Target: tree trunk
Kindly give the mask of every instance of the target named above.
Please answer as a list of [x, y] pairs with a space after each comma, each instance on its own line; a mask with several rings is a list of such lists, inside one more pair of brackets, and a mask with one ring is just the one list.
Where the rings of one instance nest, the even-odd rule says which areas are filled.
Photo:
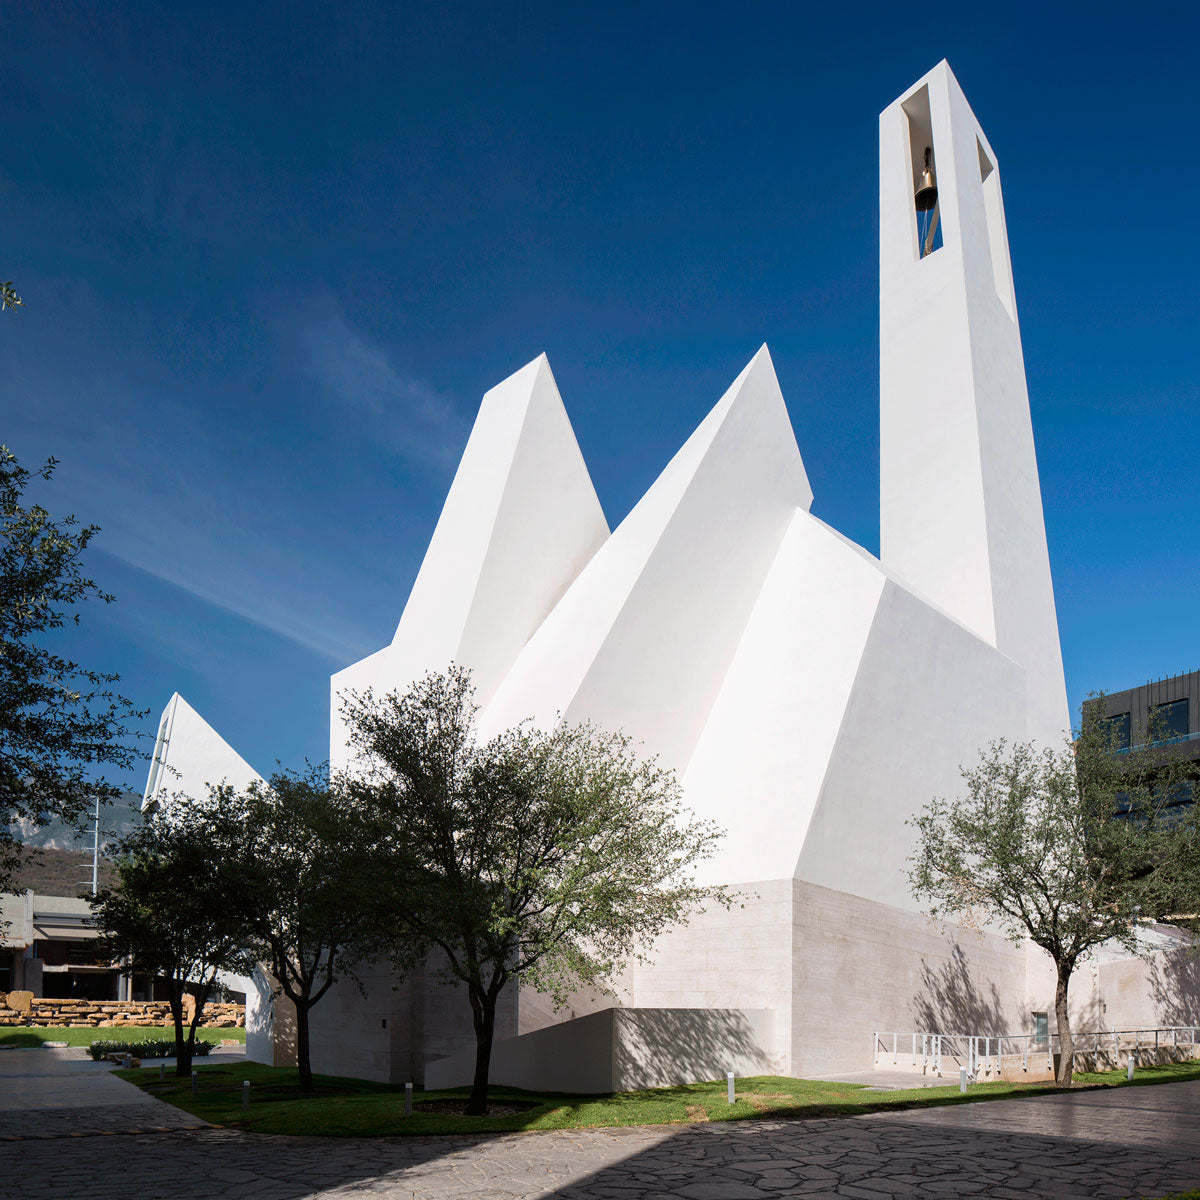
[[194, 1053], [196, 1030], [203, 1017], [203, 1013], [209, 993], [206, 989], [193, 996], [193, 1010], [188, 1032], [186, 1047], [189, 1072]]
[[1055, 1001], [1056, 1018], [1060, 1044], [1060, 1054], [1055, 1083], [1063, 1087], [1068, 1087], [1072, 1084], [1074, 1044], [1070, 1024], [1068, 1004], [1068, 990], [1071, 971], [1070, 967], [1060, 965], [1058, 968]]
[[296, 1029], [296, 1058], [299, 1077], [299, 1086], [301, 1091], [311, 1091], [313, 1086], [313, 1078], [310, 1060], [309, 1007], [307, 996], [295, 1001]]
[[493, 1040], [496, 1002], [496, 997], [472, 985], [469, 990], [477, 1040], [476, 1063], [473, 1083], [466, 1111], [466, 1115], [486, 1115], [488, 1083]]
[[181, 982], [172, 979], [168, 981], [168, 1000], [173, 1019], [175, 1038], [176, 1076], [190, 1077], [191, 1065], [191, 1050], [184, 1033], [183, 1008], [182, 1002], [183, 986]]

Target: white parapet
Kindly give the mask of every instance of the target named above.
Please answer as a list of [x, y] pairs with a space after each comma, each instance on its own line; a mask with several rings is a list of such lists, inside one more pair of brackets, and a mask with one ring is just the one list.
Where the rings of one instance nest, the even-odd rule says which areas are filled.
[[[490, 1078], [493, 1083], [537, 1091], [607, 1094], [724, 1078], [730, 1070], [738, 1077], [778, 1073], [778, 1060], [772, 1053], [774, 1017], [770, 1010], [703, 1008], [609, 1008], [555, 1025], [493, 1043]], [[429, 1090], [469, 1085], [475, 1072], [473, 1049], [426, 1063], [424, 1085]]]

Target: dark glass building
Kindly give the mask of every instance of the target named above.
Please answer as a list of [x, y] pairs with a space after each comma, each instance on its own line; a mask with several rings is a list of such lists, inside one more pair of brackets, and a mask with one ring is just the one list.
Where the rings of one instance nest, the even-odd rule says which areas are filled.
[[[1098, 716], [1108, 721], [1115, 735], [1117, 754], [1146, 753], [1165, 746], [1179, 747], [1175, 752], [1196, 763], [1196, 775], [1200, 778], [1200, 669], [1165, 679], [1149, 682], [1137, 687], [1107, 694], [1100, 700], [1085, 701], [1084, 716], [1087, 721]], [[1195, 782], [1173, 788], [1170, 807], [1180, 810], [1180, 815], [1195, 802], [1197, 790]]]

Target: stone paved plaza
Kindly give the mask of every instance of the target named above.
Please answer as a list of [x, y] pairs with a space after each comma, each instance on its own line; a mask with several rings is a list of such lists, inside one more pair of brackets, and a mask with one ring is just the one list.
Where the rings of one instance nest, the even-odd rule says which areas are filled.
[[[465, 1198], [616, 1200], [744, 1200], [780, 1196], [880, 1198], [894, 1196], [1033, 1198], [1154, 1196], [1200, 1184], [1200, 1082], [1093, 1092], [847, 1119], [704, 1125], [405, 1140], [270, 1138], [204, 1127], [165, 1133], [121, 1133], [122, 1128], [148, 1127], [159, 1114], [131, 1085], [89, 1071], [76, 1074], [78, 1102], [74, 1129], [69, 1106], [16, 1110], [8, 1084], [34, 1078], [34, 1069], [15, 1070], [14, 1056], [29, 1060], [48, 1051], [8, 1052], [0, 1066], [0, 1137], [15, 1129], [32, 1133], [38, 1110], [47, 1114], [51, 1136], [0, 1142], [0, 1198], [18, 1200], [239, 1197], [273, 1200], [370, 1195], [409, 1200]], [[131, 1092], [126, 1104], [95, 1105], [91, 1088], [122, 1097]], [[103, 1110], [110, 1133], [97, 1132], [97, 1110]]]

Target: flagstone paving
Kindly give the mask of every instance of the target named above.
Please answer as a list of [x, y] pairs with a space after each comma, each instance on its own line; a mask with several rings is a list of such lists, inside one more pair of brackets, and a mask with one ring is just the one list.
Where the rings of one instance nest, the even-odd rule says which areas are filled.
[[[695, 1126], [549, 1132], [498, 1136], [375, 1140], [268, 1137], [209, 1128], [137, 1135], [63, 1137], [0, 1143], [0, 1197], [27, 1200], [228, 1197], [286, 1200], [376, 1197], [437, 1200], [483, 1197], [504, 1200], [764, 1200], [768, 1197], [849, 1198], [986, 1196], [999, 1198], [1144, 1197], [1200, 1185], [1200, 1083], [1180, 1083], [831, 1120], [716, 1123]], [[0, 1092], [0, 1132], [10, 1112]]]

